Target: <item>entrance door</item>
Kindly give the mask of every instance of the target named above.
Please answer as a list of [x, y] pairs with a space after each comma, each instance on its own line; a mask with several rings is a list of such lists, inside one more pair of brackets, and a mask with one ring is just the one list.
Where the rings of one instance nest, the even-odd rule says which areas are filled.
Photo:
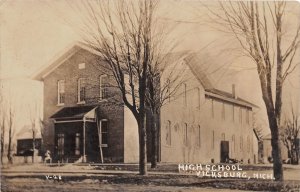
[[221, 155], [220, 162], [222, 163], [226, 163], [226, 162], [229, 158], [229, 141], [221, 141], [221, 151], [220, 149]]

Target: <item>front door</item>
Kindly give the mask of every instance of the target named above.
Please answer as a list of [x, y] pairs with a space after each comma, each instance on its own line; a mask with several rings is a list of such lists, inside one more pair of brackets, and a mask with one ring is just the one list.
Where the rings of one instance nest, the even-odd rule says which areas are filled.
[[221, 148], [220, 152], [221, 150], [221, 155], [220, 162], [222, 163], [226, 163], [229, 159], [229, 141], [221, 141]]

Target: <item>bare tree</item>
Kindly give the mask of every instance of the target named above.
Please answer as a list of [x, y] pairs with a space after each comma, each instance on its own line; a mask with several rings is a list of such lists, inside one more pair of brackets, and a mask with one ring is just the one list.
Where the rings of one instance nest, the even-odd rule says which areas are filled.
[[34, 159], [36, 147], [35, 144], [36, 146], [36, 137], [38, 130], [38, 123], [37, 125], [38, 114], [37, 114], [38, 112], [37, 103], [33, 103], [33, 106], [28, 106], [29, 112], [29, 118], [31, 123], [30, 130], [32, 134], [32, 163], [34, 163], [35, 159]]
[[7, 154], [8, 162], [9, 164], [13, 164], [13, 158], [12, 149], [13, 135], [13, 131], [14, 121], [15, 111], [12, 105], [11, 101], [9, 101], [9, 106], [7, 107], [9, 107], [8, 111], [9, 109], [8, 116], [9, 114], [8, 121], [8, 145]]
[[288, 151], [288, 156], [291, 160], [291, 164], [299, 164], [299, 147], [300, 147], [298, 142], [299, 142], [298, 138], [300, 134], [300, 125], [298, 124], [299, 120], [299, 115], [295, 113], [295, 112], [292, 105], [291, 114], [291, 118], [287, 118], [284, 122], [282, 128], [281, 139]]
[[[0, 110], [0, 121], [1, 137], [1, 164], [3, 164], [3, 157], [4, 149], [5, 139], [4, 141], [5, 135], [5, 115], [4, 110]], [[4, 106], [3, 100], [4, 102], [3, 90], [3, 86], [1, 83], [0, 98], [0, 106], [4, 107], [2, 106]]]
[[281, 149], [280, 142], [279, 127], [281, 120], [282, 96], [283, 84], [288, 75], [293, 72], [298, 64], [293, 62], [299, 46], [299, 39], [300, 27], [298, 22], [298, 26], [294, 33], [292, 38], [289, 38], [284, 28], [284, 16], [286, 13], [287, 2], [282, 1], [266, 2], [257, 2], [253, 1], [241, 2], [229, 2], [219, 2], [220, 12], [209, 9], [214, 18], [216, 23], [228, 32], [232, 34], [239, 43], [246, 55], [251, 58], [256, 65], [261, 87], [262, 95], [267, 112], [269, 127], [271, 131], [272, 138], [271, 140], [273, 161], [273, 173], [276, 180], [283, 180], [283, 171], [281, 157]]
[[[147, 169], [146, 165], [147, 161], [146, 140], [147, 140], [145, 120], [146, 116], [146, 107], [145, 103], [146, 98], [147, 76], [148, 67], [151, 62], [155, 62], [155, 54], [153, 50], [155, 39], [155, 35], [153, 31], [154, 13], [157, 5], [157, 1], [148, 1], [144, 0], [138, 1], [127, 1], [121, 0], [112, 2], [108, 1], [81, 1], [87, 14], [83, 31], [84, 42], [101, 55], [111, 73], [112, 73], [121, 93], [123, 102], [127, 106], [134, 116], [138, 124], [139, 146], [139, 171], [141, 175], [147, 175]], [[102, 61], [99, 62], [103, 65]]]

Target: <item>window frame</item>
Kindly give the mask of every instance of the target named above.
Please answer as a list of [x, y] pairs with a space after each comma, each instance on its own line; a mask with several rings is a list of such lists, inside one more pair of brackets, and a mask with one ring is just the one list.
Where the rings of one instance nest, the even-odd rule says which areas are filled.
[[168, 120], [166, 126], [166, 134], [165, 143], [167, 146], [171, 146], [172, 144], [172, 140], [171, 125], [171, 121]]
[[[65, 80], [63, 79], [59, 80], [57, 82], [57, 104], [58, 106], [66, 104], [65, 103]], [[63, 91], [61, 91], [62, 84], [60, 83], [63, 83]], [[61, 98], [61, 93], [63, 97], [63, 99], [61, 99]], [[63, 102], [60, 101], [63, 100]]]
[[[109, 130], [108, 132], [109, 126], [109, 124], [108, 119], [101, 119], [100, 122], [100, 129], [101, 133], [100, 131], [101, 143], [101, 147], [108, 147], [108, 140], [107, 138], [107, 143], [103, 143], [103, 139], [102, 138], [103, 134], [106, 134], [108, 139]], [[103, 132], [103, 123], [101, 122], [107, 122], [107, 131], [105, 132]]]
[[[86, 100], [86, 78], [82, 78], [84, 77], [80, 78], [79, 78], [77, 82], [77, 90], [78, 104], [85, 104]], [[84, 89], [84, 98], [81, 98], [81, 88], [83, 87]], [[81, 86], [82, 84], [82, 80], [84, 80], [83, 84], [85, 85], [83, 86]]]
[[[106, 78], [107, 78], [108, 81], [108, 76], [107, 74], [103, 74], [99, 76], [99, 90], [100, 88], [99, 92], [100, 100], [106, 100], [107, 98], [107, 82], [103, 83], [103, 79]], [[103, 93], [103, 89], [104, 91], [104, 96]]]
[[80, 144], [81, 144], [80, 141], [81, 134], [80, 133], [76, 133], [75, 136], [75, 155], [81, 155]]
[[200, 148], [201, 146], [201, 127], [199, 124], [197, 127], [197, 140], [196, 144], [198, 144], [196, 146]]
[[188, 146], [188, 124], [186, 123], [184, 123], [183, 130], [183, 144], [186, 146]]

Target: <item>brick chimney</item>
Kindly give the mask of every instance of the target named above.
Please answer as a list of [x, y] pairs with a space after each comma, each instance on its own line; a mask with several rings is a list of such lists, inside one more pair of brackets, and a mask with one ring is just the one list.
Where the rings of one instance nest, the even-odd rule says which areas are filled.
[[236, 86], [235, 84], [232, 84], [232, 97], [235, 99], [237, 99]]

